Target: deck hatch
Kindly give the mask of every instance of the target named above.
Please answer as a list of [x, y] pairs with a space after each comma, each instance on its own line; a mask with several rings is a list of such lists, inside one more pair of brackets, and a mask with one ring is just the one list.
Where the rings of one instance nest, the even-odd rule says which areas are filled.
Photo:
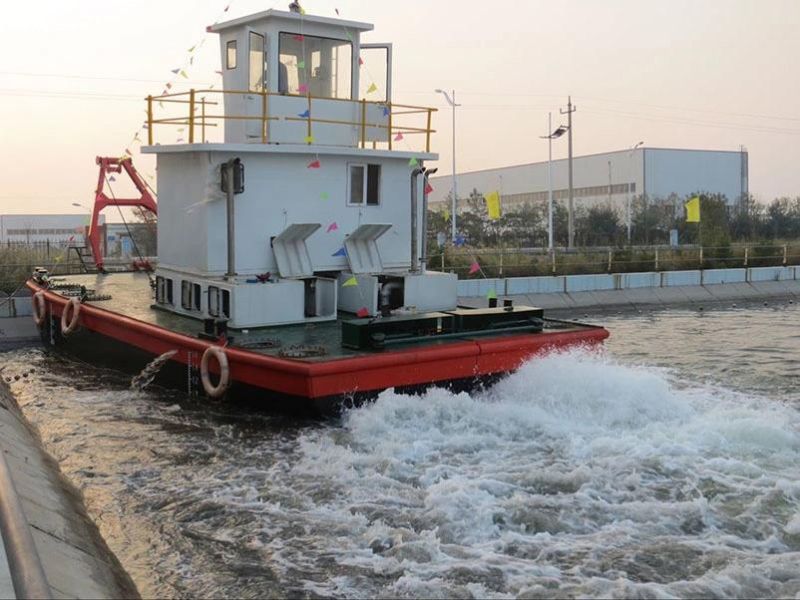
[[353, 231], [346, 239], [344, 243], [351, 272], [355, 274], [379, 274], [383, 272], [383, 266], [376, 241], [391, 228], [392, 224], [363, 224]]

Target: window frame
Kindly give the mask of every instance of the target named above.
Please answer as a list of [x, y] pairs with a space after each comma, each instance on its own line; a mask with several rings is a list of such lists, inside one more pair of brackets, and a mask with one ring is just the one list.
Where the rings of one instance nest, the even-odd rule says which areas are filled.
[[192, 298], [193, 285], [191, 281], [187, 280], [181, 280], [181, 307], [185, 310], [192, 310], [193, 305]]
[[[353, 94], [353, 84], [355, 72], [354, 64], [355, 62], [355, 51], [354, 42], [349, 39], [344, 39], [328, 36], [310, 35], [300, 32], [278, 31], [278, 53], [277, 57], [279, 70], [281, 62], [283, 36], [296, 36], [301, 35], [305, 38], [312, 38], [339, 42], [350, 47], [349, 75], [349, 85], [346, 97], [323, 97], [311, 96], [315, 98], [337, 100], [354, 101]], [[309, 94], [294, 93], [287, 91], [281, 95], [300, 97], [305, 97]]]
[[216, 286], [209, 286], [207, 289], [207, 313], [213, 317], [218, 317], [220, 313], [220, 288]]
[[[248, 30], [248, 50], [247, 59], [248, 65], [248, 90], [257, 93], [267, 91], [267, 39], [265, 34], [249, 29]], [[252, 56], [253, 50], [252, 37], [255, 36], [261, 38], [261, 52], [262, 56], [261, 67], [261, 89], [254, 89], [252, 83]]]
[[[233, 39], [226, 42], [226, 70], [235, 70], [238, 65], [238, 47], [237, 40]], [[233, 51], [233, 61], [231, 61], [231, 48]]]
[[[346, 197], [348, 206], [369, 207], [376, 207], [381, 205], [381, 199], [382, 165], [378, 163], [371, 163], [351, 162], [347, 164], [347, 184]], [[352, 202], [352, 178], [351, 174], [354, 167], [359, 167], [363, 169], [362, 192], [362, 197], [361, 202]], [[377, 180], [375, 189], [376, 195], [376, 202], [370, 202], [370, 175], [371, 167], [377, 170]]]

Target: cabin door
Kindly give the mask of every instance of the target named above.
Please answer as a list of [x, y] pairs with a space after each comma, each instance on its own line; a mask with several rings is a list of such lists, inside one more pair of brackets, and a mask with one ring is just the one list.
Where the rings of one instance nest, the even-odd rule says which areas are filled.
[[251, 142], [260, 142], [267, 139], [267, 123], [263, 118], [265, 111], [265, 99], [263, 92], [267, 92], [266, 51], [266, 43], [265, 36], [251, 31], [248, 37], [248, 91], [254, 93], [246, 95], [245, 99], [247, 119], [245, 123], [246, 139]]
[[392, 68], [392, 45], [387, 43], [379, 44], [361, 44], [360, 49], [360, 57], [363, 62], [362, 66], [359, 70], [359, 99], [367, 100], [366, 114], [365, 141], [375, 143], [388, 144], [397, 131], [389, 131], [391, 98]]

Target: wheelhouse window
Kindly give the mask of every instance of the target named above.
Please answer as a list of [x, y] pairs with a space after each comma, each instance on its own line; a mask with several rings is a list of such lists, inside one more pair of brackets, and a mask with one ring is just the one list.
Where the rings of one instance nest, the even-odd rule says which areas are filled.
[[374, 164], [349, 164], [348, 195], [348, 203], [352, 205], [361, 205], [376, 206], [380, 204], [380, 181], [381, 169], [380, 165]]
[[192, 301], [193, 309], [197, 311], [201, 310], [201, 284], [193, 284], [192, 291]]
[[173, 285], [172, 279], [161, 277], [163, 276], [156, 276], [156, 302], [159, 304], [167, 304], [172, 305], [173, 299], [172, 285]]
[[265, 82], [265, 72], [266, 68], [265, 55], [265, 40], [264, 36], [250, 31], [249, 36], [249, 87], [250, 91], [261, 92], [266, 89]]
[[352, 45], [350, 41], [283, 32], [279, 38], [279, 92], [286, 94], [307, 95], [323, 98], [352, 99], [351, 83], [352, 79]]
[[230, 70], [236, 69], [237, 65], [237, 45], [236, 40], [233, 40], [226, 43], [226, 68]]

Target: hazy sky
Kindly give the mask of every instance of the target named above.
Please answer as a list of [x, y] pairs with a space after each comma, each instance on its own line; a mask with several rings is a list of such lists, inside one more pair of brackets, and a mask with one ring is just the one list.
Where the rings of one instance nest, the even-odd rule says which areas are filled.
[[[570, 93], [578, 108], [574, 125], [576, 155], [629, 147], [642, 139], [649, 146], [737, 150], [743, 144], [750, 152], [750, 190], [764, 201], [779, 195], [800, 195], [800, 77], [796, 74], [800, 47], [800, 0], [535, 0], [492, 2], [441, 0], [305, 0], [308, 13], [331, 16], [338, 7], [342, 17], [376, 24], [364, 41], [394, 43], [394, 101], [439, 107], [433, 148], [441, 153], [440, 174], [450, 173], [450, 112], [433, 88], [458, 90], [458, 170], [468, 170], [546, 160], [547, 145], [537, 137], [545, 133], [548, 110], [557, 113]], [[143, 120], [146, 94], [159, 94], [172, 69], [185, 63], [188, 47], [208, 37], [190, 70], [187, 85], [218, 83], [219, 58], [217, 36], [204, 29], [219, 17], [228, 0], [138, 0], [131, 2], [88, 0], [33, 1], [4, 3], [0, 31], [0, 111], [3, 137], [0, 146], [0, 212], [82, 212], [70, 203], [90, 204], [96, 177], [95, 155], [120, 155]], [[234, 18], [269, 8], [285, 9], [289, 1], [234, 0], [225, 18]], [[137, 166], [152, 174], [153, 161], [132, 148]], [[566, 140], [555, 145], [555, 157], [566, 156]]]

